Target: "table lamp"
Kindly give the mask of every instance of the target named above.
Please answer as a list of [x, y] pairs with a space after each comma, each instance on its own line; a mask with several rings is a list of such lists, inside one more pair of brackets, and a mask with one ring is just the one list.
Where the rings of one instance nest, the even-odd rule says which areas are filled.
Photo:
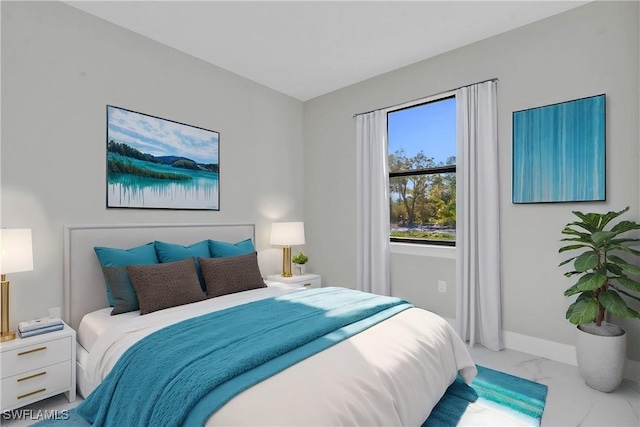
[[7, 341], [15, 339], [15, 331], [9, 331], [9, 281], [6, 280], [6, 274], [30, 271], [33, 271], [33, 258], [31, 229], [8, 229], [4, 228], [0, 230], [0, 294], [1, 300], [0, 341]]
[[292, 277], [291, 268], [291, 246], [296, 245], [301, 245], [305, 244], [304, 227], [304, 222], [280, 222], [278, 223], [273, 223], [271, 231], [271, 245], [283, 245], [283, 264], [281, 276], [284, 277]]

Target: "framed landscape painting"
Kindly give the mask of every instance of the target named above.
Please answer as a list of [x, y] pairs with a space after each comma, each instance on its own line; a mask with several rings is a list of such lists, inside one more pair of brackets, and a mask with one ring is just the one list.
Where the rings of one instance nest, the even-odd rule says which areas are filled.
[[197, 209], [204, 210], [219, 210], [219, 133], [209, 130], [112, 106], [107, 106], [107, 208]]
[[590, 201], [604, 201], [606, 197], [605, 148], [605, 94], [519, 111], [513, 112], [513, 141], [512, 200], [514, 204], [523, 203], [569, 202]]

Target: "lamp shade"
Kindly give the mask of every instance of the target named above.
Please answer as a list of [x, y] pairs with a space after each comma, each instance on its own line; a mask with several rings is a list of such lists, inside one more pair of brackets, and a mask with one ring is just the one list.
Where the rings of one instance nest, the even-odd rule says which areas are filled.
[[31, 229], [6, 229], [4, 228], [0, 230], [0, 274], [5, 274], [29, 271], [33, 271], [33, 262], [32, 239]]
[[286, 246], [301, 245], [305, 244], [304, 226], [304, 222], [281, 222], [272, 224], [271, 237], [270, 243], [273, 245], [279, 245]]

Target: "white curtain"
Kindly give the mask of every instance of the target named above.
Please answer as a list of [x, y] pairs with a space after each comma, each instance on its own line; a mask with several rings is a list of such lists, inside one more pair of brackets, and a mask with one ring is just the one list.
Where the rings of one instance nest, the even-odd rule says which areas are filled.
[[458, 89], [456, 93], [457, 113], [457, 167], [456, 294], [456, 327], [461, 337], [472, 345], [479, 343], [492, 350], [497, 351], [503, 348], [501, 332], [501, 289], [498, 160], [496, 82], [490, 81]]
[[356, 116], [357, 193], [356, 266], [357, 289], [382, 295], [390, 295], [390, 286], [389, 211], [389, 196], [386, 130], [386, 113], [380, 110]]

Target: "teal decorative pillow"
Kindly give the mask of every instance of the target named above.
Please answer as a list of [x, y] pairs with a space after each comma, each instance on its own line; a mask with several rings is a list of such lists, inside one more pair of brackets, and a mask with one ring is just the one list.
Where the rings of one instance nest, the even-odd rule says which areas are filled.
[[[104, 272], [106, 267], [125, 267], [131, 265], [150, 265], [159, 263], [154, 244], [152, 242], [145, 245], [128, 249], [123, 249], [103, 247], [93, 247]], [[119, 282], [114, 285], [124, 289], [129, 288], [133, 291], [133, 287], [128, 274], [118, 274]], [[109, 279], [105, 273], [105, 281], [107, 297], [110, 306], [114, 307], [115, 301], [111, 293], [111, 285]]]
[[209, 241], [205, 239], [204, 241], [192, 244], [193, 245], [186, 246], [158, 241], [155, 241], [155, 248], [159, 259], [161, 263], [180, 261], [189, 258], [193, 258], [195, 261], [197, 273], [202, 290], [205, 292], [206, 288], [198, 259], [199, 257], [206, 258], [210, 258]]
[[224, 242], [212, 240], [208, 240], [209, 244], [210, 252], [212, 257], [226, 257], [244, 255], [252, 253], [256, 251], [251, 239], [247, 239], [245, 240], [234, 244], [232, 243]]

